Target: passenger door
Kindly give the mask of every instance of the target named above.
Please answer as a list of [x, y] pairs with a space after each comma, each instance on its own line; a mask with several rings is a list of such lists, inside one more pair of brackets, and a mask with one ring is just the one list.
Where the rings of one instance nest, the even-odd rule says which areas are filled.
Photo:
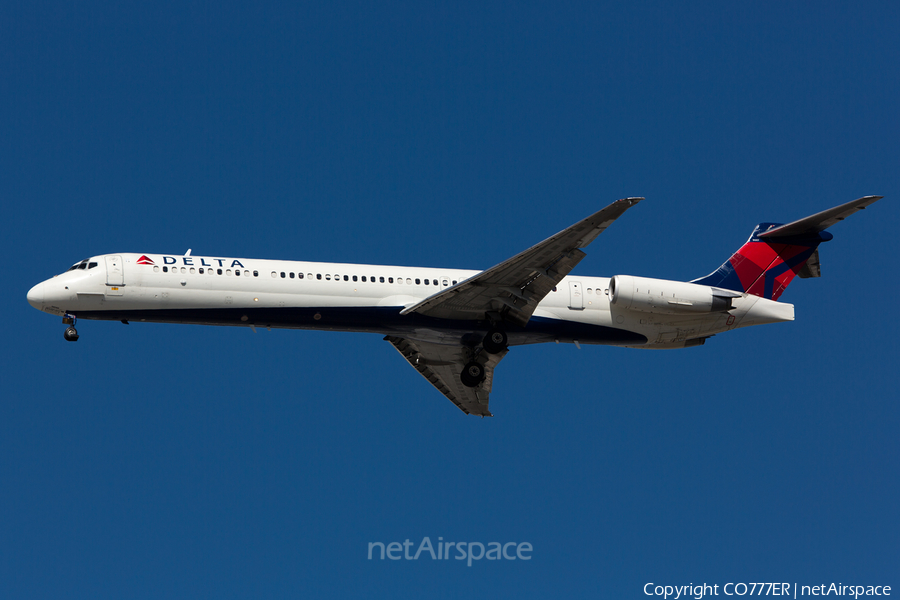
[[107, 287], [106, 294], [112, 296], [119, 296], [123, 294], [124, 280], [124, 276], [123, 261], [121, 256], [106, 256], [105, 258], [107, 273]]

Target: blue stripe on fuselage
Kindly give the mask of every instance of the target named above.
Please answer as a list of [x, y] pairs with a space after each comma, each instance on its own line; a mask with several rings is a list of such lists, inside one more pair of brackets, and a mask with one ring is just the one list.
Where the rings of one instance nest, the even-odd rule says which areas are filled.
[[[363, 332], [403, 336], [424, 340], [433, 338], [440, 343], [456, 343], [464, 335], [476, 332], [485, 333], [491, 326], [490, 321], [456, 320], [439, 319], [414, 313], [400, 316], [401, 307], [264, 307], [260, 308], [173, 309], [90, 311], [76, 312], [78, 319], [139, 321], [169, 323], [309, 329], [332, 331]], [[612, 345], [640, 345], [648, 342], [645, 336], [626, 330], [609, 327], [534, 316], [524, 328], [505, 323], [510, 345], [560, 341]]]

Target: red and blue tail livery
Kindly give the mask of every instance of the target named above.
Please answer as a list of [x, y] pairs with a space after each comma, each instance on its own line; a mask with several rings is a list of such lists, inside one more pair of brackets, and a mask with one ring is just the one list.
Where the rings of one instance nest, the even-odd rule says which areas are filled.
[[573, 273], [589, 245], [617, 219], [644, 199], [635, 197], [619, 200], [526, 250], [486, 270], [257, 259], [165, 254], [121, 253], [94, 256], [74, 264], [66, 272], [38, 284], [26, 293], [28, 302], [41, 311], [63, 317], [66, 340], [77, 341], [76, 319], [214, 325], [244, 327], [309, 329], [380, 334], [427, 381], [468, 415], [491, 416], [488, 405], [496, 367], [514, 346], [539, 343], [564, 343], [658, 349], [698, 347], [715, 335], [741, 327], [794, 320], [794, 305], [776, 301], [794, 277], [819, 277], [818, 245], [833, 238], [825, 229], [878, 200], [880, 196], [868, 196], [785, 225], [761, 223], [749, 239], [724, 265], [708, 276], [688, 283], [620, 274], [609, 278]]
[[882, 196], [868, 196], [788, 224], [766, 223], [758, 224], [747, 242], [713, 273], [691, 282], [748, 294], [771, 300], [777, 300], [795, 277], [820, 277], [818, 249], [819, 244], [830, 240], [834, 237], [824, 230], [837, 222], [879, 200]]
[[691, 282], [750, 294], [772, 300], [777, 300], [793, 278], [806, 268], [810, 261], [817, 263], [817, 248], [820, 243], [832, 239], [832, 235], [826, 232], [796, 237], [774, 238], [761, 238], [760, 235], [782, 224], [760, 223], [754, 230], [749, 240], [711, 275]]

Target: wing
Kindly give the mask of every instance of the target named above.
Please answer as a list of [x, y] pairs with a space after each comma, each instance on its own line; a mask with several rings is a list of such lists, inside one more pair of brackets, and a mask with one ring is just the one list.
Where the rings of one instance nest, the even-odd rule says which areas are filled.
[[586, 255], [582, 250], [629, 208], [640, 202], [643, 198], [626, 198], [618, 201], [517, 255], [473, 277], [433, 295], [418, 303], [403, 310], [401, 314], [415, 312], [439, 318], [466, 320], [481, 320], [487, 315], [523, 326], [527, 323], [539, 303], [578, 263]]
[[[489, 354], [483, 351], [475, 353], [467, 347], [442, 345], [391, 336], [383, 338], [390, 342], [418, 372], [465, 413], [480, 416], [493, 416], [488, 409], [489, 395], [491, 390], [494, 368], [507, 353], [508, 349], [498, 354]], [[475, 387], [467, 387], [461, 382], [460, 375], [465, 365], [474, 359], [485, 367], [485, 379]]]

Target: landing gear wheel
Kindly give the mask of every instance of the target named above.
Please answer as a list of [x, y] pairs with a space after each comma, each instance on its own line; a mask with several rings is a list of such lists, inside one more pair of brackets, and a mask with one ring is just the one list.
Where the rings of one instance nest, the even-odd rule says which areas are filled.
[[486, 373], [483, 365], [475, 361], [466, 364], [460, 376], [461, 382], [468, 387], [475, 387], [483, 381]]
[[64, 338], [68, 341], [74, 342], [78, 340], [79, 336], [75, 327], [71, 326], [65, 330], [64, 334]]
[[508, 338], [506, 333], [502, 330], [494, 328], [488, 331], [482, 342], [482, 346], [488, 353], [495, 354], [503, 352], [507, 347]]

